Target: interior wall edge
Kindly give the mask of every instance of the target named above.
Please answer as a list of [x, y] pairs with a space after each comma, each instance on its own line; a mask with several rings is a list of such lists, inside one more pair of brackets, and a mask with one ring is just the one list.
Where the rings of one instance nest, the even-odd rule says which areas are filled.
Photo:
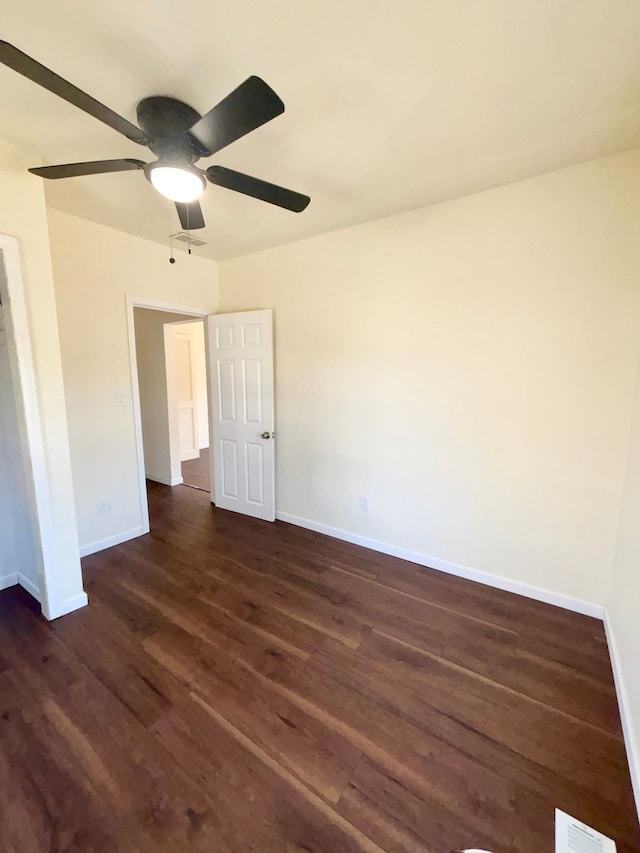
[[634, 727], [630, 703], [618, 647], [615, 631], [609, 609], [605, 607], [604, 618], [604, 627], [610, 656], [624, 739], [633, 790], [639, 818], [640, 818], [640, 741]]
[[173, 487], [174, 486], [183, 484], [183, 477], [178, 477], [168, 478], [160, 475], [156, 475], [152, 473], [146, 472], [146, 479], [165, 485]]
[[[15, 360], [12, 371], [20, 407], [20, 439], [27, 462], [25, 473], [34, 538], [35, 576], [29, 579], [24, 571], [17, 571], [17, 581], [40, 603], [43, 615], [48, 619], [49, 613], [58, 609], [65, 594], [71, 589], [74, 595], [83, 589], [80, 565], [77, 555], [78, 539], [75, 515], [66, 417], [63, 406], [64, 394], [58, 344], [58, 330], [50, 265], [49, 245], [45, 240], [44, 269], [37, 279], [40, 290], [34, 293], [34, 280], [27, 264], [32, 260], [21, 238], [0, 234], [0, 240], [6, 271], [7, 328], [14, 345], [8, 350]], [[38, 304], [38, 323], [34, 323], [34, 301]], [[62, 514], [58, 507], [68, 505]]]
[[603, 620], [605, 613], [604, 605], [491, 573], [406, 549], [297, 516], [276, 511], [276, 519], [389, 555], [426, 567], [520, 595], [545, 603], [598, 619]]

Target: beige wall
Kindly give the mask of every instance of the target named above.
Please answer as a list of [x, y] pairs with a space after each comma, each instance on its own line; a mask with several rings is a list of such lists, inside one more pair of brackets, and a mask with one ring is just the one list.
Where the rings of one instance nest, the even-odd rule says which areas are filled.
[[[49, 208], [49, 224], [59, 320], [64, 379], [80, 542], [84, 551], [139, 529], [142, 522], [139, 495], [125, 299], [125, 294], [216, 310], [218, 300], [217, 265], [210, 261], [180, 253], [174, 266], [168, 263], [168, 248]], [[98, 516], [97, 501], [110, 499], [112, 510], [108, 515]], [[117, 405], [118, 390], [126, 390], [129, 405]]]
[[625, 693], [627, 736], [627, 747], [634, 757], [635, 774], [633, 778], [637, 805], [640, 813], [640, 386], [636, 403], [621, 510], [617, 544], [608, 609], [609, 639], [615, 653], [614, 659], [618, 666], [618, 691]]
[[31, 461], [38, 469], [38, 499], [46, 502], [48, 523], [40, 528], [48, 601], [43, 603], [48, 616], [54, 617], [85, 603], [78, 553], [78, 542], [74, 506], [55, 299], [45, 204], [42, 182], [26, 172], [37, 160], [0, 140], [0, 234], [18, 238], [23, 285], [36, 386], [34, 404], [39, 416], [43, 455]]
[[[220, 264], [220, 311], [270, 307], [275, 310], [276, 365], [277, 497], [279, 512], [376, 540], [444, 562], [468, 567], [601, 604], [607, 600], [638, 362], [640, 240], [640, 150]], [[358, 495], [370, 497], [370, 512], [358, 511]]]

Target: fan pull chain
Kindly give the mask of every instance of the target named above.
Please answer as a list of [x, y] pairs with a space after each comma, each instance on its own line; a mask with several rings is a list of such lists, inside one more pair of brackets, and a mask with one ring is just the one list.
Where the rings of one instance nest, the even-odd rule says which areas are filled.
[[169, 229], [170, 251], [170, 256], [169, 260], [170, 264], [175, 264], [175, 259], [173, 249], [173, 239], [171, 219], [171, 211], [172, 209], [170, 201], [167, 206], [168, 212]]

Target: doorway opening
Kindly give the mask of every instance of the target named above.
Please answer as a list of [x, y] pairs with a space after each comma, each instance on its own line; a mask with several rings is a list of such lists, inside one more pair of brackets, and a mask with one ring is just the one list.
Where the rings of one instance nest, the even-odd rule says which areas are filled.
[[209, 421], [204, 326], [203, 321], [179, 314], [140, 307], [134, 307], [135, 342], [145, 474], [145, 479], [171, 486], [184, 484], [210, 491], [209, 460]]
[[204, 333], [204, 318], [210, 314], [208, 309], [127, 296], [128, 327], [140, 502], [142, 518], [142, 532], [149, 532], [147, 479], [170, 486], [183, 486], [185, 473], [188, 481], [198, 476], [199, 488], [211, 489], [211, 462], [208, 451], [210, 427]]

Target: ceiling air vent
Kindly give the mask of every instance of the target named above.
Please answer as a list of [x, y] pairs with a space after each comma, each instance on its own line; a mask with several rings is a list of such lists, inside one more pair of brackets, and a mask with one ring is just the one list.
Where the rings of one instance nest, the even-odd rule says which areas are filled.
[[169, 236], [170, 238], [179, 242], [185, 243], [189, 244], [194, 247], [199, 247], [207, 245], [207, 241], [189, 234], [185, 231], [181, 231]]

